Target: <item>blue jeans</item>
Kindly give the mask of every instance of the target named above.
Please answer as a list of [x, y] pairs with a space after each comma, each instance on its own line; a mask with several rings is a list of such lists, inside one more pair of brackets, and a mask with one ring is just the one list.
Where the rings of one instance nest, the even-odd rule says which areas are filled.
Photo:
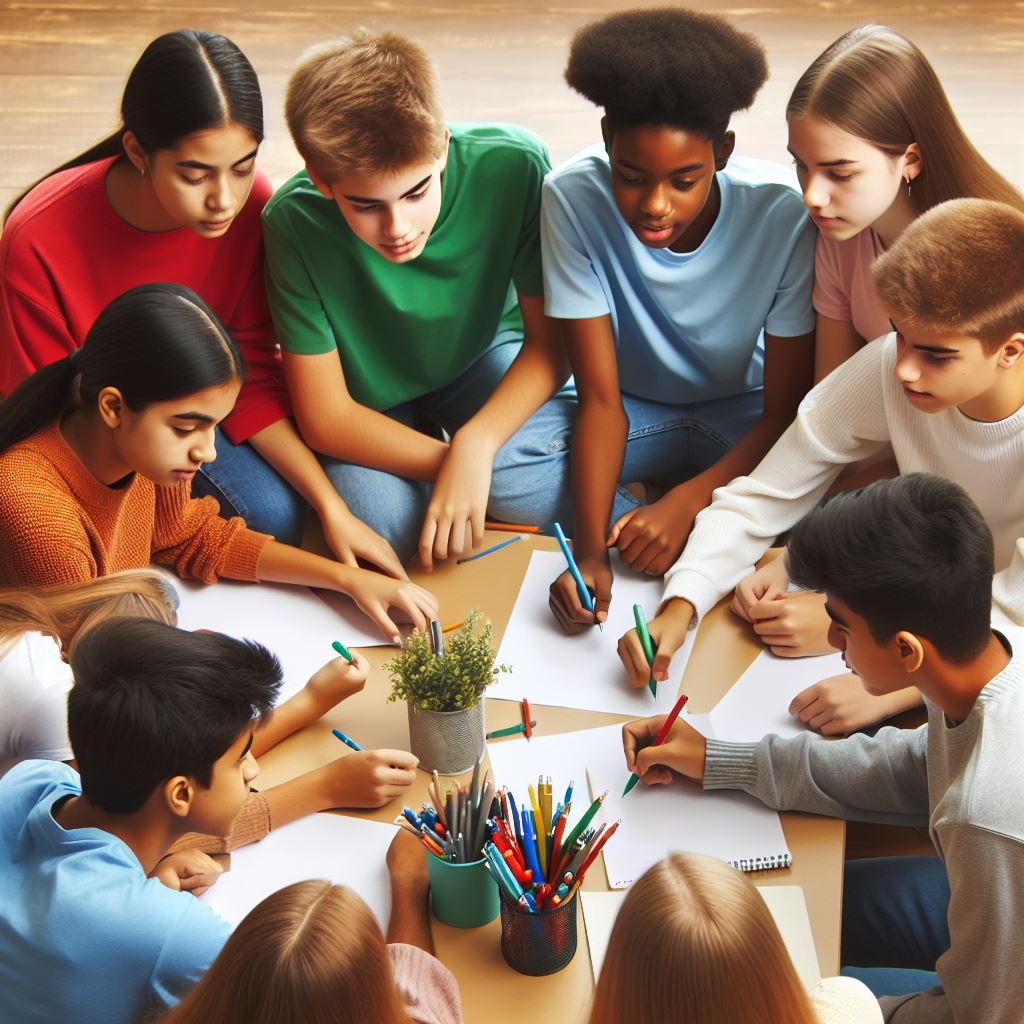
[[251, 529], [267, 534], [284, 543], [295, 545], [301, 544], [309, 510], [308, 503], [247, 443], [233, 445], [218, 427], [215, 440], [217, 456], [214, 462], [205, 464], [193, 480], [192, 491], [195, 497], [212, 496], [219, 502], [222, 517], [228, 518], [237, 515], [242, 517]]
[[841, 960], [843, 974], [861, 979], [876, 996], [905, 994], [924, 990], [939, 984], [934, 967], [937, 960], [950, 946], [947, 918], [950, 891], [946, 868], [938, 857], [902, 857], [896, 856], [847, 861], [844, 881]]

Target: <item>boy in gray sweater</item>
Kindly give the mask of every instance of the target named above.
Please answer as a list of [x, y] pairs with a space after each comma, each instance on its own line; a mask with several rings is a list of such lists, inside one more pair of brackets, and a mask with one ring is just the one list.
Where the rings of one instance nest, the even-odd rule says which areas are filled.
[[701, 782], [705, 789], [740, 788], [778, 810], [802, 810], [862, 821], [928, 826], [939, 858], [888, 858], [856, 863], [855, 897], [848, 891], [844, 902], [843, 961], [878, 995], [886, 1020], [897, 1024], [1008, 1023], [1024, 1019], [1024, 936], [1017, 904], [1024, 896], [1024, 667], [1013, 660], [1008, 641], [990, 628], [993, 551], [990, 530], [967, 494], [951, 481], [916, 473], [839, 496], [809, 514], [792, 532], [787, 556], [790, 577], [804, 587], [824, 592], [831, 623], [829, 638], [870, 693], [881, 695], [912, 684], [924, 695], [929, 722], [917, 730], [885, 729], [832, 742], [810, 733], [787, 739], [769, 735], [756, 744], [709, 741], [679, 720], [662, 746], [651, 747], [664, 716], [632, 722], [623, 727], [627, 766], [649, 785], [668, 782], [673, 771]]

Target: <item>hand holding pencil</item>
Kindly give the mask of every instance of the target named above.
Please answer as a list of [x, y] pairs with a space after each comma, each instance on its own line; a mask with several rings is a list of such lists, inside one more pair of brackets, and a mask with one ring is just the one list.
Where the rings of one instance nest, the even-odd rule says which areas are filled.
[[601, 547], [592, 557], [582, 553], [577, 561], [559, 525], [555, 523], [555, 534], [567, 563], [567, 570], [558, 576], [549, 589], [549, 607], [562, 629], [571, 636], [582, 632], [596, 624], [600, 627], [606, 621], [611, 598], [613, 576], [607, 550]]
[[653, 651], [653, 660], [649, 662], [637, 629], [630, 628], [618, 641], [618, 652], [631, 684], [637, 688], [646, 686], [652, 677], [657, 682], [667, 681], [671, 659], [677, 650], [685, 643], [694, 613], [693, 607], [687, 600], [673, 599], [646, 625]]
[[676, 720], [670, 727], [662, 742], [657, 742], [663, 726], [671, 716], [660, 715], [627, 723], [623, 727], [623, 744], [627, 768], [641, 779], [646, 786], [670, 783], [674, 772], [698, 782], [703, 782], [706, 741], [703, 736], [684, 721]]

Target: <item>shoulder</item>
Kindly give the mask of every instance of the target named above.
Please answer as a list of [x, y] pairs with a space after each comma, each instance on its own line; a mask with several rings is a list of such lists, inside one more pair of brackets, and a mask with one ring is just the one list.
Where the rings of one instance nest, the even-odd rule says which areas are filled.
[[25, 760], [12, 767], [0, 780], [0, 821], [20, 827], [31, 810], [58, 792], [65, 795], [79, 795], [81, 791], [79, 775], [63, 762], [46, 760]]
[[808, 993], [815, 1012], [822, 1024], [882, 1024], [883, 1017], [879, 1003], [869, 989], [859, 980], [846, 977], [833, 977], [820, 980]]
[[556, 197], [565, 205], [573, 208], [598, 206], [607, 207], [615, 206], [611, 190], [611, 170], [607, 154], [602, 144], [594, 144], [553, 169], [546, 177], [544, 183], [544, 193], [549, 202]]
[[746, 157], [732, 157], [720, 175], [730, 190], [733, 200], [764, 213], [770, 212], [789, 217], [796, 221], [809, 221], [795, 174], [792, 170], [774, 162]]
[[417, 1024], [462, 1024], [462, 1015], [458, 985], [454, 976], [438, 959], [420, 948], [402, 943], [392, 943], [387, 946], [391, 961], [393, 978], [408, 1013]]
[[546, 146], [536, 134], [519, 126], [501, 123], [483, 124], [464, 124], [454, 123], [449, 125], [451, 135], [449, 145], [449, 160], [454, 156], [468, 171], [475, 167], [507, 167], [515, 173], [521, 173], [525, 169], [535, 169], [543, 175], [550, 169], [551, 164]]
[[335, 204], [322, 196], [313, 184], [307, 172], [303, 169], [284, 182], [273, 194], [263, 207], [262, 218], [264, 225], [272, 225], [276, 227], [289, 222], [292, 216], [300, 211], [306, 216], [312, 216], [329, 209], [336, 209]]

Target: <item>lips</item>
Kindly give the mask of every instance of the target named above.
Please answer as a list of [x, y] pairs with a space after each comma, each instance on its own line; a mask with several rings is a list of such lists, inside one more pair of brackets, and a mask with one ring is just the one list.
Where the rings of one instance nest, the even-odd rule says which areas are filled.
[[232, 218], [228, 217], [218, 220], [205, 220], [200, 222], [204, 227], [210, 230], [218, 230], [230, 225]]

